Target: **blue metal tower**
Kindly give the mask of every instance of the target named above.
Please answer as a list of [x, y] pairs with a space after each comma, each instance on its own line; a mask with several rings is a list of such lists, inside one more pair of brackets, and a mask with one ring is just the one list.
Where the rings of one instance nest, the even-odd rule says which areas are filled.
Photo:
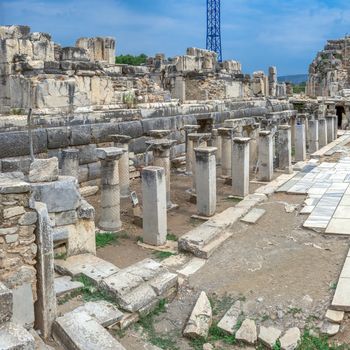
[[208, 50], [215, 51], [218, 57], [218, 61], [221, 62], [222, 60], [221, 36], [221, 19], [220, 4], [220, 0], [207, 0], [207, 26], [206, 49]]

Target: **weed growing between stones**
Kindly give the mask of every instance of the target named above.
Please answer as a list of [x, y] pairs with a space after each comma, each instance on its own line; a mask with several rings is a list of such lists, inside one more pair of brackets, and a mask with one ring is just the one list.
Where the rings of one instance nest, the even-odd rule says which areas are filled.
[[114, 244], [118, 244], [118, 239], [125, 239], [129, 238], [129, 234], [124, 231], [120, 231], [122, 232], [114, 233], [110, 232], [98, 233], [96, 235], [96, 247], [98, 248], [102, 248], [108, 245]]
[[178, 239], [178, 238], [175, 234], [171, 233], [168, 229], [167, 238], [167, 240], [172, 241], [177, 241]]
[[60, 254], [55, 254], [54, 259], [61, 260], [66, 260], [67, 256], [67, 253], [58, 253]]
[[327, 337], [317, 337], [313, 336], [307, 331], [305, 331], [297, 348], [297, 350], [346, 350], [350, 349], [350, 345], [345, 344], [341, 345], [329, 344], [328, 339]]
[[167, 300], [163, 299], [159, 301], [159, 302], [157, 307], [151, 312], [147, 315], [143, 317], [136, 323], [135, 327], [141, 326], [143, 330], [146, 334], [149, 342], [158, 347], [165, 350], [180, 350], [177, 346], [176, 340], [169, 334], [165, 334], [157, 333], [154, 326], [154, 318], [160, 314], [165, 312], [165, 307]]
[[155, 257], [161, 260], [163, 260], [173, 255], [175, 255], [174, 253], [163, 251], [154, 251], [153, 254]]

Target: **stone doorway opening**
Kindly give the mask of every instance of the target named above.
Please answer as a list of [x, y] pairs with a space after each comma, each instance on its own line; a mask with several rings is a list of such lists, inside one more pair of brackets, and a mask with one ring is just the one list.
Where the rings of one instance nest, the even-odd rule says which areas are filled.
[[336, 106], [336, 113], [338, 117], [338, 128], [342, 129], [343, 123], [343, 115], [345, 118], [345, 110], [343, 106]]

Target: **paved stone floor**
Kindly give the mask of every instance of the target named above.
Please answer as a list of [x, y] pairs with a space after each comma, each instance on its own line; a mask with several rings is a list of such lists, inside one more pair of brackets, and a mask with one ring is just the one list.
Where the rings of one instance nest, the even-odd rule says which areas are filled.
[[304, 227], [324, 230], [326, 233], [333, 234], [350, 235], [350, 157], [344, 157], [336, 163], [324, 162], [319, 165], [311, 164], [307, 166], [279, 189], [280, 192], [285, 191], [291, 194], [307, 194], [308, 196], [305, 201], [305, 205], [301, 212], [303, 214], [310, 214], [304, 223]]

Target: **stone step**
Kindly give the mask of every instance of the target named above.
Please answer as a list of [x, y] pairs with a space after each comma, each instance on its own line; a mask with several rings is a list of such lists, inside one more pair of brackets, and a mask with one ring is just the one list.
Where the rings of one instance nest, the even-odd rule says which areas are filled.
[[92, 283], [97, 284], [101, 283], [102, 279], [112, 275], [120, 270], [118, 267], [110, 263], [91, 254], [82, 254], [78, 255], [69, 257], [65, 260], [57, 259], [55, 261], [55, 270], [59, 273], [63, 275], [69, 275], [73, 277], [78, 277], [83, 275], [90, 279]]
[[91, 317], [88, 313], [82, 311], [80, 312], [71, 312], [57, 318], [53, 325], [53, 337], [58, 343], [66, 349], [85, 350], [126, 350], [110, 333], [101, 326], [95, 318]]
[[108, 302], [103, 300], [88, 302], [83, 305], [78, 307], [71, 312], [76, 312], [80, 313], [81, 312], [85, 312], [92, 317], [94, 317], [100, 325], [106, 328], [111, 326], [119, 322], [125, 315], [114, 305]]
[[57, 277], [54, 281], [54, 285], [56, 296], [57, 297], [70, 293], [84, 287], [83, 283], [82, 283], [78, 281], [73, 281], [71, 276], [62, 276], [61, 277]]
[[35, 350], [35, 341], [32, 335], [23, 327], [11, 322], [6, 322], [0, 326], [0, 350]]

